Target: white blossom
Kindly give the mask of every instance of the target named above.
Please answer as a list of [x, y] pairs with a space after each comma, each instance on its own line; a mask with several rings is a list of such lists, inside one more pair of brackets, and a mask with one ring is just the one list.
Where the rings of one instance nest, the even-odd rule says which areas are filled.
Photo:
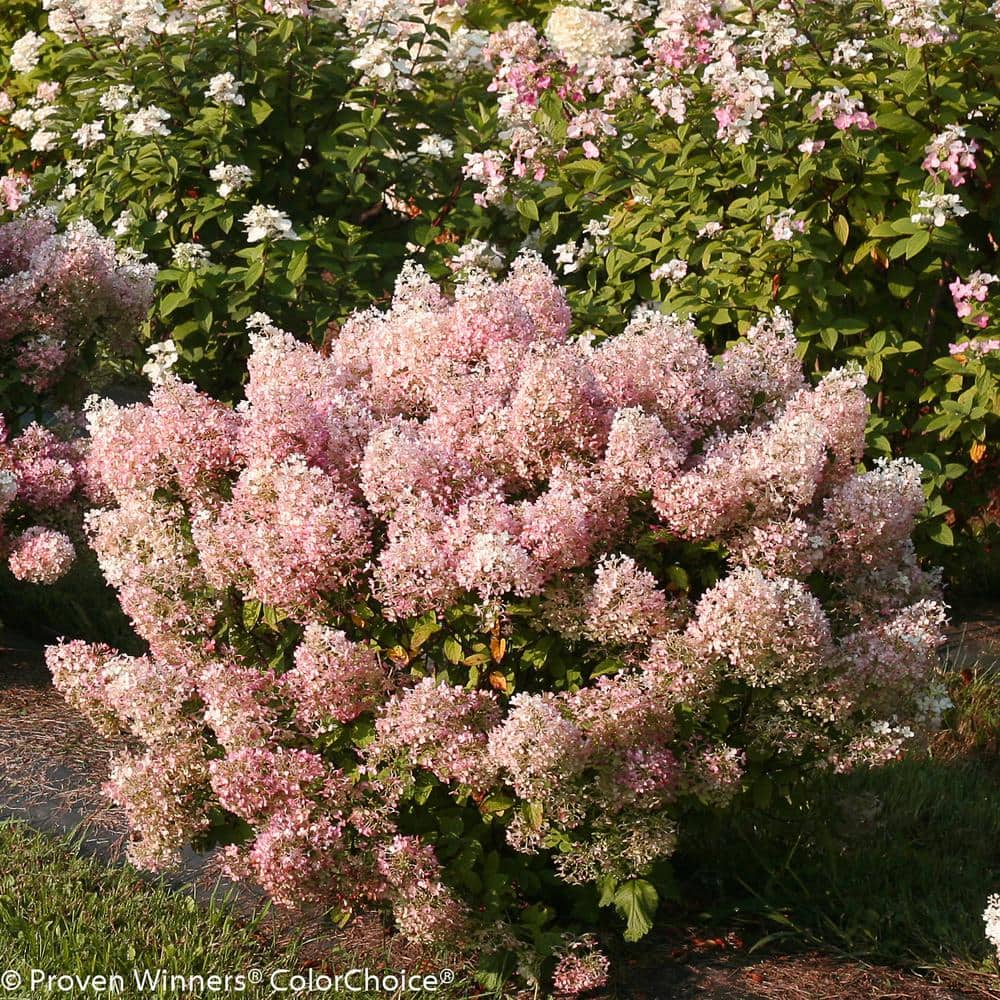
[[205, 247], [196, 243], [187, 242], [175, 245], [172, 250], [172, 261], [179, 268], [198, 270], [208, 266], [210, 262], [210, 253]]
[[172, 340], [167, 340], [162, 342], [152, 344], [147, 348], [147, 352], [150, 356], [150, 360], [143, 366], [142, 371], [154, 386], [162, 384], [175, 365], [179, 358], [176, 346]]
[[132, 134], [142, 137], [148, 137], [156, 135], [163, 136], [169, 135], [170, 131], [165, 124], [171, 117], [165, 110], [155, 105], [150, 105], [126, 116], [126, 126]]
[[9, 63], [12, 70], [16, 73], [28, 73], [38, 65], [40, 51], [45, 41], [37, 32], [29, 31], [14, 42], [11, 47]]
[[248, 242], [257, 242], [268, 239], [286, 239], [295, 240], [299, 238], [293, 228], [289, 217], [273, 206], [257, 204], [241, 218], [246, 228]]
[[229, 164], [225, 162], [220, 162], [209, 171], [210, 178], [217, 183], [217, 190], [220, 197], [228, 198], [230, 194], [242, 190], [251, 184], [253, 180], [253, 174], [249, 167], [241, 164]]
[[931, 225], [935, 227], [944, 226], [950, 219], [962, 217], [968, 214], [968, 210], [962, 205], [960, 197], [955, 194], [936, 194], [928, 192], [921, 192], [919, 196], [918, 211], [911, 215], [911, 222], [920, 225]]
[[242, 83], [237, 80], [232, 72], [224, 72], [211, 78], [208, 88], [205, 92], [205, 97], [217, 104], [227, 104], [237, 106], [245, 106], [245, 100], [240, 91]]
[[83, 125], [73, 134], [74, 141], [84, 150], [88, 149], [100, 143], [106, 139], [102, 121], [97, 120]]

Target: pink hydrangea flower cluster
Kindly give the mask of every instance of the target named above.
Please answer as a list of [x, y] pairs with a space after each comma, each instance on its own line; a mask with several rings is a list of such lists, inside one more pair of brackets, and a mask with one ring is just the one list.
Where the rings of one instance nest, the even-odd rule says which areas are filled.
[[1000, 280], [996, 275], [975, 270], [964, 283], [959, 277], [948, 284], [957, 314], [960, 318], [967, 319], [982, 330], [991, 323], [988, 313], [978, 311], [977, 305], [985, 302], [989, 295], [989, 287]]
[[921, 166], [936, 179], [940, 174], [944, 174], [950, 184], [954, 186], [963, 186], [968, 176], [976, 170], [976, 154], [981, 148], [975, 140], [967, 140], [965, 129], [961, 126], [952, 126], [933, 137], [925, 149], [925, 158]]
[[48, 429], [35, 422], [13, 437], [0, 417], [0, 554], [5, 558], [14, 577], [25, 582], [51, 584], [64, 575], [75, 561], [75, 546], [71, 536], [78, 537], [86, 474], [82, 449], [78, 442], [71, 439], [72, 427], [68, 425]]
[[52, 218], [44, 213], [22, 215], [0, 226], [0, 355], [5, 365], [19, 372], [22, 381], [37, 393], [51, 394], [59, 381], [70, 374], [82, 347], [100, 337], [114, 353], [129, 349], [134, 343], [135, 332], [151, 306], [155, 267], [118, 260], [113, 242], [100, 237], [92, 225], [79, 221], [60, 234]]
[[[932, 579], [918, 569], [908, 535], [923, 499], [915, 468], [896, 461], [858, 474], [868, 410], [862, 374], [837, 370], [812, 387], [803, 377], [787, 315], [765, 317], [718, 358], [711, 357], [689, 322], [645, 309], [615, 338], [573, 342], [566, 299], [537, 255], [523, 254], [500, 280], [471, 268], [448, 296], [416, 265], [400, 274], [391, 306], [355, 314], [322, 353], [261, 322], [254, 337], [245, 402], [233, 410], [169, 377], [144, 405], [91, 404], [89, 470], [99, 505], [86, 522], [98, 560], [151, 653], [135, 659], [75, 643], [51, 648], [49, 658], [58, 687], [105, 727], [117, 727], [146, 748], [117, 768], [109, 788], [137, 828], [136, 861], [159, 867], [222, 814], [250, 831], [227, 855], [231, 872], [257, 881], [281, 903], [319, 902], [346, 910], [381, 904], [413, 940], [477, 941], [476, 905], [454, 870], [408, 824], [416, 803], [451, 799], [495, 828], [495, 842], [575, 884], [640, 877], [673, 850], [685, 809], [723, 807], [751, 780], [750, 753], [837, 766], [887, 753], [926, 695], [943, 618]], [[719, 579], [684, 592], [672, 581], [670, 547], [683, 541], [719, 552]], [[559, 962], [563, 988], [599, 981], [601, 957], [573, 948]], [[746, 697], [730, 728], [718, 728], [718, 699], [736, 687]], [[875, 748], [872, 725], [886, 720], [895, 735]]]

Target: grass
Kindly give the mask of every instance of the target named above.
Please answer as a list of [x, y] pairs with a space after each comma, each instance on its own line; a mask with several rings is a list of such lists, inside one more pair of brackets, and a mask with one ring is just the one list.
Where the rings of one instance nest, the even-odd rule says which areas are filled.
[[[257, 998], [276, 996], [269, 984], [271, 974], [281, 968], [300, 974], [345, 971], [360, 963], [336, 952], [320, 968], [303, 958], [299, 942], [284, 943], [264, 928], [261, 917], [244, 920], [224, 898], [204, 906], [188, 893], [172, 891], [125, 868], [111, 867], [79, 856], [75, 841], [45, 837], [16, 822], [0, 824], [0, 855], [4, 860], [0, 878], [0, 970], [14, 970], [24, 978], [20, 989], [0, 991], [9, 1000], [24, 1000], [33, 995], [28, 987], [32, 969], [81, 977], [118, 973], [124, 977], [125, 989], [113, 995], [124, 997], [170, 996], [176, 1000], [213, 995], [210, 991], [175, 989], [160, 992], [136, 989], [131, 970], [164, 970], [166, 974], [189, 977], [246, 973], [255, 968], [263, 974], [262, 986], [213, 994]], [[472, 997], [476, 991], [460, 984], [433, 994], [446, 1000]], [[389, 972], [402, 966], [388, 955], [368, 963], [373, 973]], [[353, 992], [348, 995], [364, 998], [377, 996], [385, 1000], [392, 993]], [[330, 991], [307, 994], [312, 996], [345, 996], [344, 992]], [[89, 995], [80, 988], [60, 995]], [[293, 990], [279, 995], [294, 997], [307, 995]]]
[[84, 976], [143, 969], [163, 969], [180, 974], [191, 975], [297, 966], [297, 945], [283, 946], [256, 921], [243, 922], [223, 900], [203, 908], [192, 895], [170, 891], [161, 885], [140, 879], [135, 872], [79, 857], [73, 841], [49, 839], [13, 822], [0, 825], [0, 855], [6, 860], [0, 879], [0, 968], [17, 970], [27, 979], [32, 968]]
[[702, 896], [713, 882], [717, 895], [705, 914], [709, 919], [745, 922], [758, 943], [781, 941], [833, 948], [858, 958], [922, 970], [959, 966], [984, 971], [990, 951], [981, 918], [988, 894], [1000, 888], [1000, 765], [973, 760], [927, 760], [905, 760], [884, 769], [825, 781], [815, 791], [815, 806], [797, 822], [768, 817], [747, 817], [726, 827], [718, 837], [688, 847], [683, 860], [702, 876]]

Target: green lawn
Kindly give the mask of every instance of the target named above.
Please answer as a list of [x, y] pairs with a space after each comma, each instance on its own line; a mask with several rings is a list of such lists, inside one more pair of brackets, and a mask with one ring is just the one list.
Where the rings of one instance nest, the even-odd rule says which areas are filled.
[[[243, 921], [223, 899], [205, 907], [187, 893], [174, 891], [124, 868], [112, 867], [79, 856], [72, 841], [50, 839], [19, 824], [0, 823], [0, 974], [11, 969], [23, 978], [20, 988], [6, 989], [0, 982], [0, 997], [16, 1000], [45, 996], [171, 997], [177, 1000], [205, 996], [252, 998], [321, 996], [390, 997], [393, 992], [330, 990], [275, 992], [269, 982], [278, 969], [278, 987], [290, 987], [292, 974], [313, 974], [315, 986], [324, 986], [316, 977], [326, 973], [345, 972], [358, 963], [334, 952], [321, 966], [302, 960], [297, 944], [283, 945], [256, 920]], [[184, 977], [190, 987], [191, 977], [261, 973], [262, 983], [224, 991], [194, 988], [136, 989], [133, 969]], [[32, 969], [81, 977], [121, 974], [125, 989], [118, 992], [89, 992], [78, 986], [62, 991], [29, 990]], [[478, 991], [458, 985], [429, 994], [449, 1000], [471, 997]], [[368, 962], [374, 975], [401, 969], [401, 963], [386, 955], [380, 962]]]

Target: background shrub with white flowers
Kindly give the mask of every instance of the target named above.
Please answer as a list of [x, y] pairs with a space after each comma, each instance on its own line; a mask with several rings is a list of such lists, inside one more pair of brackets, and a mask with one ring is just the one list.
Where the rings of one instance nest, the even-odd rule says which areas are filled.
[[[571, 302], [585, 322], [606, 330], [609, 314], [624, 320], [635, 303], [650, 300], [697, 320], [716, 349], [775, 305], [792, 312], [805, 366], [820, 373], [852, 359], [865, 367], [873, 406], [868, 445], [871, 455], [907, 454], [922, 465], [928, 502], [917, 536], [920, 551], [967, 574], [969, 550], [995, 544], [999, 460], [996, 444], [1000, 355], [995, 302], [999, 244], [996, 134], [999, 126], [997, 5], [929, 0], [744, 4], [709, 0], [664, 1], [543, 5], [493, 36], [488, 46], [501, 140], [467, 157], [466, 174], [479, 185], [481, 202], [519, 213], [522, 228], [568, 278]], [[963, 553], [948, 552], [958, 537]]]
[[468, 232], [473, 193], [463, 185], [461, 152], [490, 130], [484, 98], [488, 78], [480, 53], [488, 34], [466, 22], [459, 7], [403, 2], [353, 3], [185, 2], [108, 4], [97, 0], [51, 0], [37, 13], [35, 26], [12, 47], [7, 61], [0, 156], [13, 169], [30, 175], [36, 201], [54, 201], [67, 218], [83, 216], [161, 268], [147, 342], [174, 342], [179, 370], [208, 388], [236, 396], [247, 347], [243, 321], [261, 311], [318, 343], [354, 309], [384, 295], [407, 255], [448, 231]]

